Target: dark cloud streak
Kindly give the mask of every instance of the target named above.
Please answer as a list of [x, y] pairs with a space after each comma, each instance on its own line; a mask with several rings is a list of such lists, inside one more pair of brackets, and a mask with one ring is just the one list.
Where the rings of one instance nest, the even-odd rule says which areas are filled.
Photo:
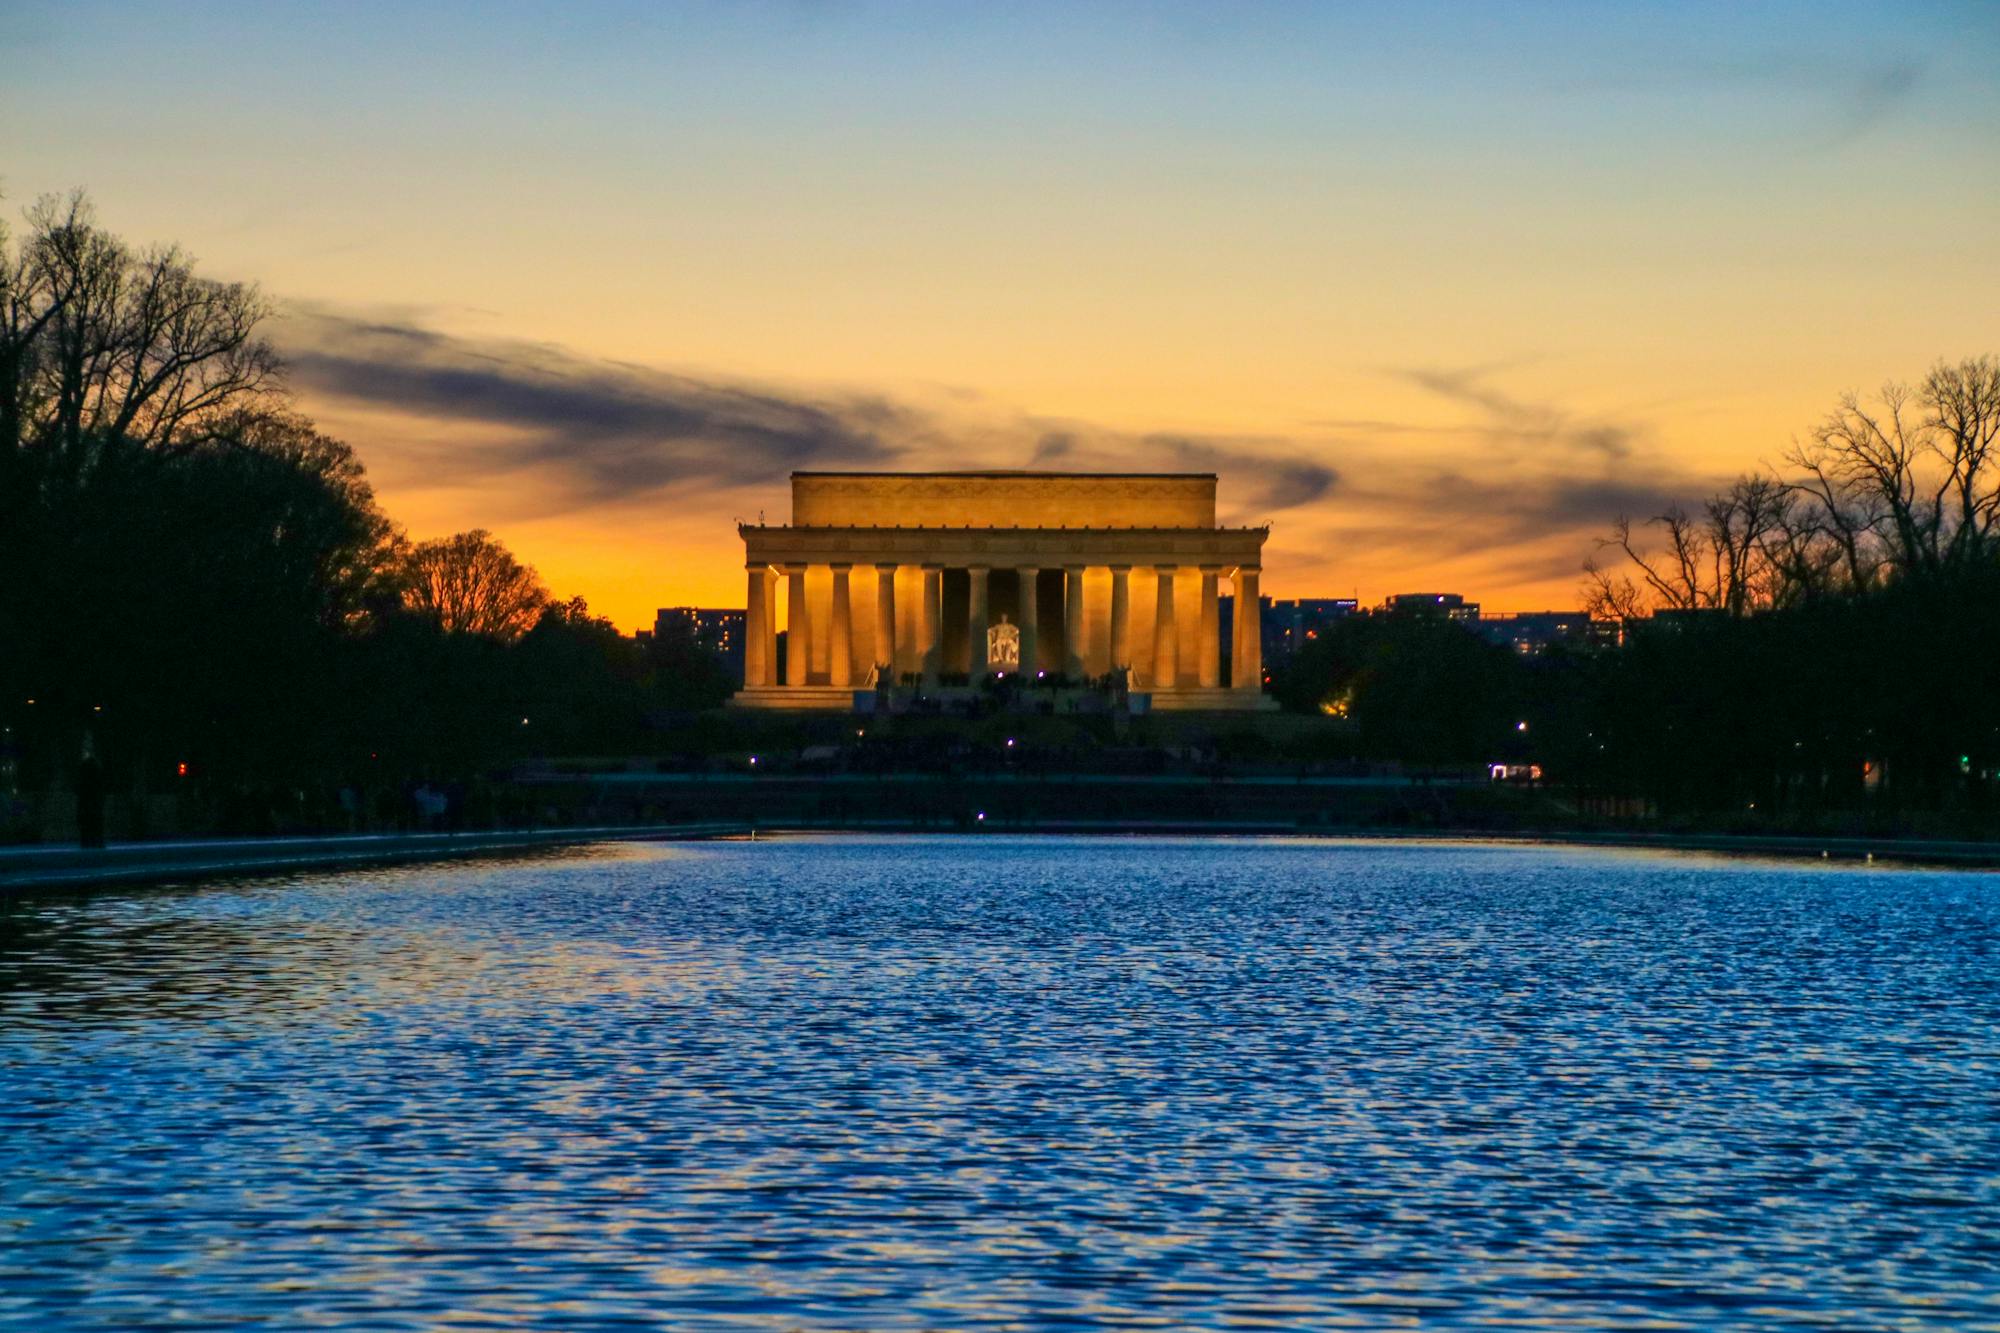
[[1609, 460], [1624, 460], [1632, 454], [1638, 431], [1632, 426], [1608, 422], [1579, 421], [1556, 404], [1520, 400], [1488, 385], [1481, 370], [1413, 368], [1395, 372], [1397, 377], [1450, 400], [1475, 409], [1486, 418], [1475, 429], [1493, 443], [1522, 444], [1601, 455]]
[[1238, 507], [1278, 513], [1315, 502], [1335, 491], [1340, 476], [1333, 468], [1314, 459], [1252, 442], [1247, 444], [1225, 439], [1150, 434], [1139, 441], [1143, 451], [1172, 459], [1175, 467], [1223, 473], [1239, 486], [1247, 484], [1248, 490], [1233, 492], [1230, 501]]
[[1338, 471], [1308, 453], [1300, 441], [1158, 433], [1132, 435], [1106, 432], [1074, 424], [1041, 428], [1027, 467], [1084, 470], [1118, 470], [1138, 465], [1157, 470], [1214, 471], [1223, 480], [1224, 501], [1234, 509], [1251, 513], [1276, 513], [1311, 504], [1333, 494], [1340, 482]]
[[575, 501], [598, 502], [639, 497], [676, 487], [710, 489], [763, 484], [796, 468], [892, 465], [901, 452], [890, 436], [912, 433], [919, 424], [910, 414], [878, 398], [820, 399], [734, 385], [611, 362], [594, 362], [534, 344], [473, 342], [408, 325], [360, 321], [317, 312], [290, 320], [284, 339], [293, 382], [308, 393], [425, 418], [503, 428], [500, 434], [435, 463], [456, 474], [529, 471], [554, 478]]
[[545, 509], [570, 509], [673, 491], [685, 493], [771, 485], [795, 469], [937, 467], [945, 440], [957, 450], [952, 466], [977, 466], [993, 459], [962, 456], [1017, 449], [1019, 439], [1034, 441], [1028, 466], [1070, 470], [1207, 470], [1225, 476], [1228, 501], [1248, 513], [1284, 510], [1315, 502], [1334, 490], [1337, 473], [1292, 442], [1169, 434], [1134, 434], [1017, 418], [999, 430], [955, 435], [929, 413], [877, 395], [816, 396], [768, 387], [733, 384], [617, 362], [592, 361], [546, 346], [461, 339], [405, 322], [358, 319], [311, 309], [289, 319], [282, 338], [294, 383], [310, 395], [424, 419], [489, 428], [457, 448], [426, 453], [421, 462], [432, 475], [459, 482], [519, 473], [546, 483], [535, 502]]
[[1555, 403], [1518, 399], [1487, 382], [1493, 368], [1402, 370], [1397, 376], [1471, 412], [1459, 426], [1363, 419], [1319, 424], [1346, 437], [1123, 432], [1069, 420], [964, 414], [955, 403], [928, 410], [879, 395], [814, 393], [693, 376], [581, 356], [540, 345], [459, 338], [398, 320], [363, 320], [315, 310], [292, 316], [281, 335], [296, 385], [310, 397], [451, 428], [376, 439], [369, 449], [399, 454], [406, 469], [447, 486], [503, 486], [508, 501], [544, 518], [672, 493], [677, 504], [733, 489], [773, 488], [795, 469], [1020, 466], [1064, 471], [1143, 470], [1216, 472], [1228, 522], [1262, 522], [1288, 513], [1284, 546], [1336, 569], [1343, 552], [1397, 553], [1420, 582], [1425, 563], [1478, 558], [1486, 567], [1540, 580], [1577, 570], [1620, 514], [1643, 518], [1712, 490], [1715, 480], [1685, 472], [1658, 456], [1645, 423], [1586, 419]]

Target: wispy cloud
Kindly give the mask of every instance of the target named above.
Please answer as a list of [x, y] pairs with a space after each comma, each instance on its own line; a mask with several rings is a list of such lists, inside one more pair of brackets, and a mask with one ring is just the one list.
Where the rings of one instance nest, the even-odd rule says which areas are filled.
[[1346, 484], [1329, 507], [1321, 537], [1328, 552], [1368, 551], [1380, 564], [1474, 568], [1500, 586], [1566, 581], [1575, 577], [1617, 517], [1649, 517], [1675, 501], [1688, 502], [1714, 489], [1720, 480], [1675, 461], [1659, 444], [1656, 431], [1644, 416], [1583, 411], [1557, 398], [1523, 395], [1502, 386], [1508, 365], [1404, 368], [1388, 372], [1391, 378], [1426, 391], [1449, 414], [1318, 420], [1312, 426], [1338, 435]]
[[424, 463], [449, 478], [530, 472], [554, 486], [552, 506], [640, 498], [677, 487], [708, 489], [758, 485], [795, 468], [892, 465], [922, 424], [915, 415], [882, 398], [813, 396], [710, 380], [617, 362], [587, 359], [561, 349], [534, 344], [463, 339], [395, 320], [365, 320], [316, 309], [291, 315], [280, 334], [295, 385], [313, 398], [479, 428], [460, 448], [432, 453]]
[[1284, 510], [1318, 501], [1337, 483], [1334, 470], [1289, 441], [1120, 431], [997, 412], [954, 395], [935, 408], [868, 393], [830, 394], [772, 385], [733, 383], [585, 356], [543, 345], [452, 336], [403, 318], [363, 318], [310, 307], [292, 313], [281, 336], [297, 387], [315, 399], [468, 428], [445, 448], [379, 440], [376, 449], [423, 449], [423, 471], [435, 480], [460, 482], [530, 474], [543, 484], [537, 500], [549, 512], [658, 495], [770, 486], [793, 470], [844, 467], [1030, 466], [1060, 469], [1209, 470], [1228, 475], [1232, 505], [1248, 512]]
[[1044, 425], [1026, 465], [1071, 470], [1112, 470], [1142, 465], [1149, 470], [1213, 471], [1226, 478], [1225, 504], [1239, 516], [1281, 512], [1315, 504], [1334, 492], [1340, 481], [1338, 471], [1314, 455], [1308, 443], [1284, 438], [1157, 433], [1118, 433], [1070, 423], [1057, 427]]
[[1394, 372], [1397, 377], [1478, 413], [1473, 430], [1491, 443], [1510, 446], [1524, 445], [1598, 455], [1613, 460], [1629, 458], [1642, 428], [1630, 423], [1582, 418], [1557, 403], [1519, 399], [1490, 385], [1489, 371], [1478, 368], [1408, 368]]
[[1916, 60], [1896, 60], [1864, 69], [1848, 83], [1846, 94], [1841, 100], [1835, 138], [1841, 142], [1857, 139], [1893, 115], [1916, 94], [1925, 74], [1925, 66]]
[[1724, 57], [1649, 52], [1645, 56], [1603, 61], [1596, 69], [1558, 85], [1565, 91], [1597, 99], [1638, 94], [1686, 95], [1703, 98], [1732, 94], [1772, 94], [1797, 109], [1798, 123], [1810, 147], [1834, 149], [1859, 139], [1900, 113], [1921, 91], [1932, 74], [1929, 60], [1904, 52], [1852, 50], [1815, 59], [1793, 50], [1770, 49]]
[[1668, 463], [1645, 420], [1603, 417], [1503, 388], [1506, 366], [1402, 369], [1391, 374], [1436, 398], [1440, 415], [1318, 421], [1293, 434], [1138, 432], [1014, 411], [964, 392], [908, 397], [730, 381], [587, 357], [558, 347], [454, 336], [404, 316], [366, 318], [315, 307], [293, 313], [280, 336], [309, 408], [363, 422], [362, 455], [420, 486], [460, 488], [508, 520], [577, 516], [614, 527], [656, 510], [628, 505], [667, 498], [678, 507], [731, 491], [753, 504], [777, 500], [792, 469], [1026, 467], [1061, 471], [1206, 470], [1219, 474], [1225, 523], [1282, 521], [1274, 547], [1301, 577], [1346, 585], [1364, 563], [1371, 582], [1426, 582], [1434, 569], [1476, 570], [1498, 583], [1551, 583], [1573, 578], [1616, 516], [1656, 514], [1669, 501], [1698, 497], [1715, 482]]

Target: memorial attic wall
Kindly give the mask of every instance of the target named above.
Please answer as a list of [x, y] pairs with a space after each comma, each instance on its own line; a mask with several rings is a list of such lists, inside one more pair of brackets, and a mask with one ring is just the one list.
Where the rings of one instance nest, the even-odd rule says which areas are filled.
[[798, 527], [1087, 528], [1214, 528], [1216, 519], [1216, 477], [1212, 474], [1070, 474], [1007, 472], [919, 473], [809, 473], [793, 473], [792, 525]]

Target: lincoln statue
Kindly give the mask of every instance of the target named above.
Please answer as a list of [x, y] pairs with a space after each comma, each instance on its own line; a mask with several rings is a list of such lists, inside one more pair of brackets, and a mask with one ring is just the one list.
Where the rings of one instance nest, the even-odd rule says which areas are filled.
[[[897, 473], [801, 472], [792, 475], [792, 522], [784, 526], [741, 525], [747, 569], [745, 687], [732, 702], [739, 707], [846, 708], [882, 677], [936, 687], [943, 678], [1017, 671], [1024, 677], [1094, 678], [1120, 671], [1153, 709], [1254, 709], [1263, 707], [1258, 585], [1260, 555], [1268, 527], [1217, 527], [1215, 474], [980, 472]], [[1235, 598], [1230, 660], [1223, 661], [1218, 592], [1226, 579]], [[788, 639], [781, 680], [776, 641], [781, 598]]]

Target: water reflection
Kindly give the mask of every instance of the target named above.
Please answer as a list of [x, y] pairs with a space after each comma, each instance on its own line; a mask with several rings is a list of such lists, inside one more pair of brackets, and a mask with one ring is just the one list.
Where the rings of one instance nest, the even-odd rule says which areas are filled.
[[1995, 884], [1990, 878], [1511, 848], [934, 839], [599, 849], [583, 856], [12, 903], [0, 922], [0, 1326], [122, 1328], [162, 1322], [567, 1328], [668, 1321], [683, 1327], [853, 1328], [1090, 1325], [1113, 1327], [1964, 1327], [2000, 1320], [2000, 1103]]

